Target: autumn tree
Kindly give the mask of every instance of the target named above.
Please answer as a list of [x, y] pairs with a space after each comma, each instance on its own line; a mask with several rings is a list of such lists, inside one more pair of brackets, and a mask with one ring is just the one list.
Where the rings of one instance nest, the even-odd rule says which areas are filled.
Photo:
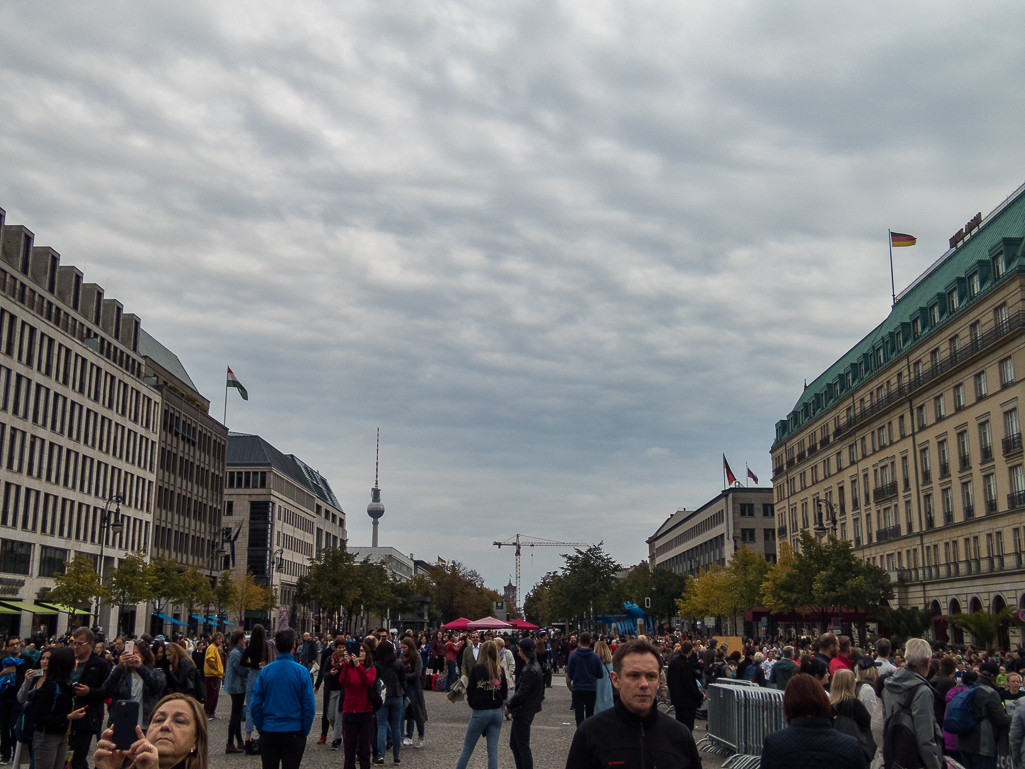
[[244, 625], [246, 611], [272, 612], [277, 603], [273, 588], [269, 585], [265, 586], [257, 584], [252, 572], [248, 570], [243, 574], [233, 574], [231, 580], [233, 587], [232, 593], [228, 598], [227, 608], [229, 615], [234, 617], [237, 624]]
[[688, 575], [678, 574], [667, 568], [655, 568], [651, 575], [651, 594], [652, 602], [651, 611], [657, 617], [668, 621], [677, 614], [677, 601], [685, 594], [689, 580]]
[[153, 556], [149, 563], [147, 572], [154, 607], [157, 613], [164, 612], [168, 603], [175, 601], [181, 592], [180, 580], [182, 575], [179, 563], [174, 559], [163, 556]]
[[105, 595], [105, 590], [101, 583], [92, 557], [82, 553], [77, 553], [72, 561], [66, 565], [63, 573], [54, 576], [55, 587], [45, 596], [47, 601], [75, 609]]
[[174, 603], [187, 607], [187, 615], [190, 619], [194, 614], [197, 606], [205, 606], [212, 601], [212, 587], [209, 579], [197, 564], [191, 564], [180, 574], [178, 585], [179, 594], [174, 598]]
[[148, 566], [143, 551], [127, 553], [124, 559], [112, 572], [106, 591], [111, 603], [118, 608], [118, 628], [122, 625], [126, 607], [150, 600], [153, 594]]
[[725, 617], [735, 616], [738, 602], [733, 576], [720, 563], [712, 563], [705, 569], [700, 570], [695, 578], [688, 582], [685, 594], [677, 603], [678, 609], [682, 615], [696, 618], [715, 617], [718, 626]]
[[344, 611], [344, 628], [349, 631], [352, 622], [360, 609], [362, 597], [362, 586], [355, 558], [344, 546], [337, 548], [324, 548], [312, 559], [307, 573], [299, 578], [297, 585], [297, 599], [302, 602], [316, 601], [318, 606], [335, 611], [339, 610]]

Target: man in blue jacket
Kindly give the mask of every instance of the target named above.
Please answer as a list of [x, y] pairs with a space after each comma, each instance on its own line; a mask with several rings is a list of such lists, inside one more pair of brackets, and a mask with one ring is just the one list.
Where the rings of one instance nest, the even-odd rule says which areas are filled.
[[250, 707], [253, 720], [260, 734], [262, 769], [299, 769], [305, 748], [307, 736], [313, 724], [315, 712], [315, 700], [311, 678], [307, 670], [295, 660], [296, 635], [292, 628], [276, 632], [275, 643], [278, 654], [277, 659], [261, 669], [252, 693]]
[[584, 719], [593, 715], [596, 701], [597, 680], [604, 677], [605, 669], [600, 659], [591, 648], [591, 634], [585, 631], [580, 635], [577, 648], [571, 655], [564, 673], [572, 682], [573, 704], [577, 727], [582, 723]]

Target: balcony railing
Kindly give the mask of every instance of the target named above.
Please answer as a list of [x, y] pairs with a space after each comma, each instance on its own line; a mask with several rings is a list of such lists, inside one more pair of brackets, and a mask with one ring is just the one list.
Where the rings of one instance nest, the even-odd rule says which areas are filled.
[[926, 468], [922, 470], [922, 482], [926, 484], [931, 483], [932, 476], [931, 469]]
[[854, 538], [854, 547], [856, 548], [861, 547], [862, 543], [861, 537], [856, 535]]
[[898, 493], [898, 486], [896, 482], [892, 482], [879, 486], [873, 490], [873, 501], [878, 502], [884, 499], [896, 496]]
[[876, 535], [877, 542], [881, 543], [901, 537], [901, 526], [898, 524], [893, 526], [877, 530]]
[[913, 583], [957, 577], [962, 573], [969, 574], [979, 574], [1009, 572], [1025, 568], [1025, 560], [1020, 553], [1012, 553], [1003, 555], [995, 555], [990, 557], [969, 559], [942, 564], [906, 569], [897, 570], [894, 574], [895, 581], [902, 583]]
[[964, 516], [965, 520], [969, 520], [974, 518], [974, 505], [964, 505]]
[[851, 505], [852, 512], [853, 511], [858, 511], [860, 508], [860, 501], [857, 499], [853, 499]]
[[1007, 497], [1008, 503], [1008, 509], [1017, 509], [1025, 507], [1025, 491], [1009, 493]]
[[933, 514], [927, 512], [926, 517], [926, 529], [929, 530], [935, 528], [935, 522]]
[[953, 511], [944, 511], [943, 516], [945, 526], [946, 525], [952, 525], [954, 522], [954, 516]]
[[970, 456], [966, 454], [960, 454], [959, 457], [959, 471], [965, 471], [971, 468]]
[[777, 535], [779, 539], [786, 539], [788, 532], [787, 525], [777, 527]]
[[985, 514], [988, 515], [995, 514], [997, 511], [997, 502], [994, 498], [994, 500], [985, 500]]
[[1012, 454], [1022, 452], [1022, 437], [1020, 432], [1011, 435], [1002, 439], [1002, 451], [1005, 456]]
[[939, 464], [939, 478], [946, 478], [950, 476], [950, 466], [949, 461], [941, 461]]
[[984, 445], [980, 448], [981, 460], [982, 463], [987, 463], [993, 461], [993, 450], [992, 445]]

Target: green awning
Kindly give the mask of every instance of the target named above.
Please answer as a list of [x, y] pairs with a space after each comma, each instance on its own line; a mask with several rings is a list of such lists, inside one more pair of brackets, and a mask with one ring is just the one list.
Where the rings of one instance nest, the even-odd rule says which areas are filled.
[[0, 606], [0, 615], [5, 615], [20, 614], [20, 611], [3, 606]]
[[39, 606], [47, 610], [43, 613], [53, 613], [58, 612], [76, 615], [91, 615], [91, 610], [75, 609], [63, 605], [46, 603], [39, 602]]
[[39, 608], [38, 606], [21, 601], [13, 600], [0, 599], [0, 604], [21, 611], [26, 611], [34, 613], [39, 613]]

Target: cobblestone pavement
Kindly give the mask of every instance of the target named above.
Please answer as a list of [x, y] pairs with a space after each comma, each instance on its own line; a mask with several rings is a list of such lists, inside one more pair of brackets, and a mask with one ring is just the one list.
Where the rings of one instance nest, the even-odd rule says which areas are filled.
[[[423, 749], [401, 748], [402, 769], [454, 769], [461, 751], [470, 711], [465, 702], [449, 703], [445, 693], [425, 692], [429, 719], [426, 725], [426, 745]], [[570, 710], [570, 696], [562, 675], [555, 675], [552, 689], [547, 690], [543, 709], [534, 720], [531, 737], [535, 768], [540, 769], [563, 769], [575, 729], [574, 715]], [[224, 755], [231, 699], [221, 693], [217, 709], [218, 719], [210, 722], [210, 769], [259, 769], [259, 757], [240, 755]], [[330, 750], [330, 738], [326, 745], [316, 745], [320, 732], [320, 709], [324, 700], [322, 691], [317, 697], [318, 711], [307, 745], [302, 764], [303, 769], [341, 769], [344, 752]], [[499, 750], [499, 769], [514, 769], [515, 765], [508, 743], [510, 722], [506, 721], [503, 726]], [[480, 739], [467, 769], [487, 769], [486, 742]], [[703, 769], [720, 769], [725, 758], [702, 753]], [[694, 739], [705, 737], [705, 722], [697, 721]], [[385, 766], [393, 765], [389, 751]]]

